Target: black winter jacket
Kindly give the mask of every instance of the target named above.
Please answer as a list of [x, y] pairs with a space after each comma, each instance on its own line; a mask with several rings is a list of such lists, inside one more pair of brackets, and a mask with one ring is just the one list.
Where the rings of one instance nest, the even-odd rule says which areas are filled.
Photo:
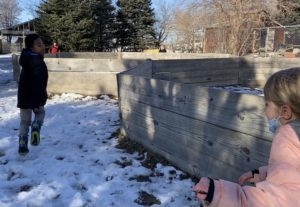
[[19, 62], [22, 68], [19, 80], [18, 95], [18, 103], [16, 107], [24, 109], [33, 109], [46, 104], [47, 98], [47, 91], [46, 91], [48, 79], [48, 72], [47, 67], [44, 61], [44, 57], [30, 50], [23, 49], [20, 58]]

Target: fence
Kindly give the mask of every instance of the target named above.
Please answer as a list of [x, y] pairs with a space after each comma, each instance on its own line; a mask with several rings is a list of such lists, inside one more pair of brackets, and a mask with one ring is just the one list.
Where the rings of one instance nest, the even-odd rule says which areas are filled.
[[282, 50], [292, 49], [295, 48], [299, 48], [300, 46], [300, 25], [292, 25], [294, 26], [271, 27], [259, 28], [255, 29], [253, 34], [255, 43], [254, 50], [254, 51], [275, 52]]

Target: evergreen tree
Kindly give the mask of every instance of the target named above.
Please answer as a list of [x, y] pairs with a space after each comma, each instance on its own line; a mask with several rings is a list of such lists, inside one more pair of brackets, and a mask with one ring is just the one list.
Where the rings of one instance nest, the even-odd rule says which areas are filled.
[[300, 24], [300, 0], [278, 0], [278, 9], [280, 10], [280, 14], [277, 18], [277, 19], [281, 24], [286, 25], [293, 25]]
[[109, 47], [109, 39], [111, 39], [111, 35], [109, 35], [110, 23], [113, 18], [113, 7], [110, 0], [46, 0], [41, 3], [37, 12], [39, 16], [39, 19], [37, 27], [38, 32], [45, 38], [45, 42], [49, 44], [54, 40], [58, 41], [66, 51], [90, 51], [99, 50], [101, 51]]
[[49, 0], [45, 2], [42, 2], [38, 8], [37, 12], [38, 16], [38, 20], [36, 24], [36, 29], [41, 36], [42, 36], [44, 41], [47, 46], [51, 45], [52, 40], [59, 40], [61, 43], [61, 39], [59, 39], [59, 32], [60, 34], [58, 27], [53, 23], [57, 24], [57, 20], [64, 15], [64, 10], [66, 2], [58, 0]]
[[152, 5], [151, 0], [118, 0], [117, 5], [119, 8], [117, 15], [117, 23], [118, 29], [116, 35], [118, 39], [118, 42], [122, 49], [123, 50], [128, 50], [140, 51], [148, 47], [155, 47], [155, 33], [154, 28], [155, 18], [154, 9], [150, 6]]
[[117, 46], [121, 48], [121, 51], [128, 50], [128, 48], [132, 43], [132, 37], [134, 33], [134, 29], [132, 27], [129, 23], [122, 11], [119, 10], [116, 17], [116, 22], [115, 35], [117, 39]]
[[112, 41], [114, 37], [114, 24], [115, 18], [114, 11], [115, 9], [113, 5], [111, 0], [92, 0], [91, 8], [92, 14], [94, 21], [94, 40], [95, 50], [100, 51], [106, 51], [110, 50], [113, 46]]

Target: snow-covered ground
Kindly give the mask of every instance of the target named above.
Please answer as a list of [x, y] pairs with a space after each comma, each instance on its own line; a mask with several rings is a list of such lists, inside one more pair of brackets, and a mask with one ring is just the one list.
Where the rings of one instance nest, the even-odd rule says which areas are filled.
[[184, 173], [171, 166], [157, 164], [153, 171], [143, 166], [141, 157], [138, 153], [130, 154], [116, 147], [118, 141], [110, 135], [119, 128], [119, 122], [117, 101], [104, 96], [99, 99], [72, 94], [66, 94], [53, 96], [46, 105], [46, 117], [42, 132], [41, 144], [36, 147], [30, 146], [28, 155], [23, 157], [17, 154], [18, 140], [19, 111], [16, 107], [17, 84], [12, 80], [13, 75], [10, 55], [0, 57], [0, 207], [107, 207], [114, 206], [125, 207], [144, 206], [154, 204], [153, 206], [200, 206], [199, 202], [195, 198], [192, 188], [194, 183], [189, 179], [182, 179]]

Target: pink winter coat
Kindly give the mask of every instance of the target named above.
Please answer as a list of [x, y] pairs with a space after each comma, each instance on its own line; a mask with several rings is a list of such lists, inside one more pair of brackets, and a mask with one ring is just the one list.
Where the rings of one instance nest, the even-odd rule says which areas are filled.
[[300, 120], [295, 120], [295, 121], [280, 127], [277, 132], [272, 143], [268, 166], [259, 168], [259, 177], [256, 183], [256, 187], [248, 186], [241, 186], [235, 183], [223, 180], [214, 180], [215, 188], [213, 199], [209, 207], [287, 207], [300, 207], [300, 140], [299, 142], [300, 134]]

